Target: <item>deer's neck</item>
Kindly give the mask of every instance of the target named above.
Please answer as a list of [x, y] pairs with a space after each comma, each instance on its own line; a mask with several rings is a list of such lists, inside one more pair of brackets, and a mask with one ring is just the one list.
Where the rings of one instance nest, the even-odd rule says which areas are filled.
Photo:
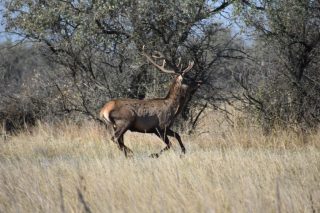
[[159, 125], [164, 128], [170, 126], [173, 122], [175, 118], [180, 112], [183, 106], [185, 97], [184, 91], [182, 87], [181, 82], [174, 82], [171, 86], [169, 91], [167, 95], [164, 99], [164, 109], [159, 112], [159, 117], [160, 121]]
[[175, 81], [171, 87], [165, 99], [166, 99], [168, 109], [173, 115], [177, 115], [180, 111], [179, 109], [181, 109], [183, 104], [183, 95], [184, 97], [183, 91], [181, 87], [181, 83], [176, 83]]

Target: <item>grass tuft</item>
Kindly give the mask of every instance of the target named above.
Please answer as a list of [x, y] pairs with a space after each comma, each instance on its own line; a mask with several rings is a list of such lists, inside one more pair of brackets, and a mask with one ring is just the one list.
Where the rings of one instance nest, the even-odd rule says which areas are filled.
[[109, 140], [105, 129], [93, 123], [87, 123], [80, 126], [69, 124], [52, 125], [41, 123], [29, 132], [22, 132], [7, 139], [0, 139], [0, 212], [320, 212], [320, 133], [315, 133], [310, 136], [307, 144], [303, 143], [295, 133], [280, 131], [265, 137], [258, 129], [250, 127], [231, 127], [218, 121], [212, 123], [212, 117], [209, 122], [204, 122], [198, 132], [191, 136], [182, 135], [188, 153], [182, 156], [178, 143], [172, 138], [173, 148], [156, 159], [147, 157], [152, 153], [160, 151], [165, 145], [156, 137], [151, 135], [131, 133], [126, 134], [124, 143], [134, 151], [134, 157], [127, 160], [114, 143]]

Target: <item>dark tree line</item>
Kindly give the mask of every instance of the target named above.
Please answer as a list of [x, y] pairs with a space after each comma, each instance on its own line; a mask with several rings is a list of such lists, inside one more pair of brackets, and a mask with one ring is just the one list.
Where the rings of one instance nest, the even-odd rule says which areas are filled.
[[319, 123], [320, 113], [319, 85], [320, 79], [319, 67], [320, 27], [320, 5], [319, 1], [313, 1], [288, 0], [284, 1], [260, 1], [260, 6], [243, 8], [240, 12], [249, 27], [252, 27], [254, 35], [257, 39], [249, 54], [253, 57], [253, 63], [247, 64], [247, 69], [242, 71], [244, 78], [239, 79], [242, 86], [245, 90], [244, 98], [255, 112], [258, 113], [260, 120], [266, 131], [270, 131], [274, 126], [293, 127], [300, 131], [304, 132], [317, 127]]
[[[185, 65], [190, 59], [196, 63], [189, 77], [203, 81], [204, 85], [200, 88], [182, 114], [182, 118], [192, 126], [196, 125], [200, 113], [207, 107], [223, 108], [223, 104], [230, 104], [249, 113], [249, 117], [259, 121], [267, 133], [275, 127], [298, 128], [304, 132], [316, 128], [319, 123], [319, 76], [318, 68], [320, 32], [319, 21], [320, 6], [317, 1], [304, 0], [266, 1], [225, 0], [209, 1], [194, 0], [186, 1], [179, 0], [135, 1], [130, 0], [118, 1], [93, 0], [87, 1], [61, 0], [55, 1], [39, 0], [13, 0], [4, 2], [4, 18], [7, 32], [17, 35], [23, 40], [33, 44], [38, 43], [36, 50], [46, 62], [47, 71], [37, 72], [40, 77], [33, 91], [41, 91], [35, 99], [46, 100], [40, 103], [50, 103], [51, 108], [44, 104], [40, 104], [43, 116], [50, 115], [57, 117], [72, 116], [77, 120], [81, 114], [95, 119], [98, 110], [106, 100], [117, 97], [144, 98], [159, 96], [164, 94], [168, 85], [168, 77], [157, 72], [140, 54], [143, 45], [150, 53], [155, 50], [163, 53], [167, 59], [168, 64], [175, 65], [181, 57]], [[248, 43], [242, 41], [243, 37], [235, 36], [232, 30], [236, 23], [240, 24], [240, 31], [247, 33], [245, 37], [252, 40]], [[229, 12], [230, 26], [217, 20]]]

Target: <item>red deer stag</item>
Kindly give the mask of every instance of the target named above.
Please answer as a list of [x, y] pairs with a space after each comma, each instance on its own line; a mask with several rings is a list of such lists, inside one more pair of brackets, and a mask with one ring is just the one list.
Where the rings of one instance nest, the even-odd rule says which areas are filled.
[[[157, 52], [157, 55], [149, 56], [143, 50], [142, 54], [147, 58], [147, 60], [161, 71], [165, 73], [171, 74], [176, 76], [173, 81], [166, 97], [146, 100], [128, 99], [118, 99], [112, 100], [106, 103], [100, 112], [100, 118], [104, 120], [107, 124], [111, 124], [114, 130], [112, 140], [117, 143], [119, 148], [123, 151], [126, 157], [133, 154], [132, 150], [125, 146], [123, 136], [127, 130], [144, 133], [154, 133], [165, 142], [166, 147], [159, 152], [151, 155], [151, 157], [158, 157], [164, 151], [169, 150], [171, 144], [167, 136], [170, 136], [176, 138], [180, 146], [183, 154], [186, 150], [179, 134], [170, 129], [176, 117], [182, 109], [184, 104], [192, 95], [200, 85], [201, 82], [191, 81], [184, 77], [187, 72], [192, 69], [194, 63], [190, 61], [188, 66], [182, 72], [182, 66], [179, 67], [179, 64], [171, 70], [166, 68], [166, 61], [161, 53]], [[152, 57], [157, 60], [163, 59], [162, 66], [152, 59]]]

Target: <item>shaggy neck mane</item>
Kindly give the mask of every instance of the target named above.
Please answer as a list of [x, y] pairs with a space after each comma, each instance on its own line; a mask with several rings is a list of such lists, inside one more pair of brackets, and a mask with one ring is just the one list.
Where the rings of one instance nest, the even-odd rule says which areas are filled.
[[180, 92], [179, 90], [181, 85], [179, 86], [177, 82], [177, 79], [174, 79], [171, 84], [170, 87], [170, 88], [165, 98], [166, 99], [172, 99], [176, 98], [179, 94]]

